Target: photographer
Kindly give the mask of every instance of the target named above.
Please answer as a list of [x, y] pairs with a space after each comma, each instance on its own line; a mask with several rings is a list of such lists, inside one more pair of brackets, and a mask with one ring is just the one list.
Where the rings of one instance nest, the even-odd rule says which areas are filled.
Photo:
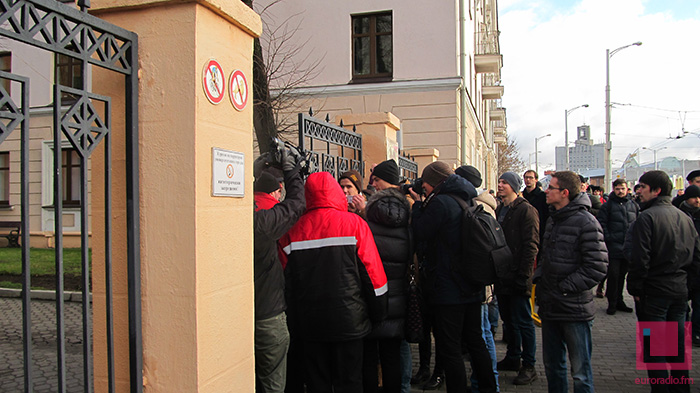
[[[305, 207], [304, 188], [300, 170], [300, 159], [291, 154], [289, 150], [283, 149], [278, 163], [268, 152], [262, 155], [254, 162], [254, 172], [257, 176], [254, 186], [255, 211], [254, 216], [254, 274], [255, 296], [255, 367], [258, 392], [284, 392], [287, 366], [286, 361], [289, 344], [289, 334], [285, 315], [286, 305], [284, 294], [284, 277], [283, 268], [278, 257], [277, 241], [295, 224]], [[264, 169], [270, 166], [281, 166], [284, 176], [286, 195], [285, 200], [279, 203], [280, 185], [277, 179]]]

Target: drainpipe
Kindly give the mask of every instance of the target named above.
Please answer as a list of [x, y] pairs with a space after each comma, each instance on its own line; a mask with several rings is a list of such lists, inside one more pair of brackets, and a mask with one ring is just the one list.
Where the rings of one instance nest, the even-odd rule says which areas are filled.
[[461, 165], [467, 164], [467, 129], [466, 125], [467, 109], [468, 96], [467, 91], [467, 87], [470, 82], [468, 74], [466, 56], [466, 17], [465, 0], [459, 0], [459, 62], [461, 83], [460, 90], [460, 121], [461, 151]]

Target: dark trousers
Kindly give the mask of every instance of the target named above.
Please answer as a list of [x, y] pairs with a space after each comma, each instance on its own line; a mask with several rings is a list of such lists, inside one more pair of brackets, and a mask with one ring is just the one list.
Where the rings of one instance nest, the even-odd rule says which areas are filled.
[[606, 294], [609, 308], [615, 309], [619, 304], [623, 304], [623, 293], [625, 278], [628, 271], [628, 261], [624, 258], [610, 258], [607, 277], [608, 287]]
[[362, 375], [363, 339], [338, 342], [322, 342], [304, 341], [304, 364], [307, 370], [307, 393], [362, 393]]
[[383, 393], [400, 393], [401, 389], [401, 373], [400, 358], [401, 338], [386, 338], [384, 339], [364, 339], [363, 382], [364, 393], [373, 393], [378, 391], [378, 364], [381, 363], [383, 387]]
[[[423, 339], [419, 344], [419, 368], [426, 369], [430, 369], [430, 361], [432, 354], [432, 344], [431, 333], [433, 329], [435, 316], [433, 310], [429, 307], [424, 307], [422, 318], [423, 332]], [[443, 375], [443, 370], [439, 362], [439, 360], [436, 355], [436, 359], [433, 373], [437, 375]]]
[[467, 382], [465, 365], [462, 355], [462, 340], [466, 340], [466, 347], [471, 356], [471, 364], [479, 383], [479, 392], [484, 393], [496, 392], [496, 382], [492, 367], [492, 361], [482, 336], [481, 303], [480, 302], [461, 305], [435, 305], [435, 324], [434, 328], [436, 344], [436, 355], [445, 371], [446, 387], [447, 393], [464, 393], [467, 389]]
[[518, 360], [522, 359], [524, 365], [535, 366], [536, 340], [536, 334], [533, 320], [531, 314], [530, 297], [522, 295], [503, 295], [499, 294], [498, 297], [499, 310], [505, 325], [507, 334], [507, 349], [506, 358]]
[[[678, 323], [678, 337], [684, 337], [685, 331], [684, 324], [687, 311], [687, 301], [683, 299], [664, 298], [656, 296], [643, 296], [639, 301], [635, 302], [637, 317], [639, 321], [665, 321]], [[676, 384], [678, 385], [656, 384], [652, 385], [651, 393], [690, 392], [690, 384]], [[662, 370], [647, 370], [648, 378], [668, 378], [669, 374], [668, 370], [664, 369]], [[679, 380], [688, 381], [689, 374], [689, 370], [670, 370], [671, 377], [678, 378]], [[684, 340], [678, 339], [678, 353], [681, 354], [684, 350], [683, 346]], [[682, 359], [672, 358], [667, 357], [667, 362], [682, 362]], [[647, 354], [645, 354], [645, 361], [647, 361]]]

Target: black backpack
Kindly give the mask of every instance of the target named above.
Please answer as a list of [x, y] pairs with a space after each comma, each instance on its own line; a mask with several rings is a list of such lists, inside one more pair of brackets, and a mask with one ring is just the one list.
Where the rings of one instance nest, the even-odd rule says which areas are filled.
[[492, 215], [485, 211], [482, 205], [476, 204], [473, 200], [468, 203], [455, 195], [447, 194], [459, 204], [463, 211], [461, 229], [461, 252], [460, 263], [452, 267], [453, 271], [474, 285], [489, 285], [501, 280], [514, 279], [515, 272], [512, 268], [513, 255], [506, 242], [505, 236], [499, 223]]

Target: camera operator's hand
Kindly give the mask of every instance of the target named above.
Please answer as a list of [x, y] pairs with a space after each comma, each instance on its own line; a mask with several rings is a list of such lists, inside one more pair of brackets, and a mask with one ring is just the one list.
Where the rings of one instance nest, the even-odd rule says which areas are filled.
[[282, 170], [285, 172], [290, 172], [296, 168], [297, 164], [297, 158], [288, 148], [283, 150], [282, 155]]
[[409, 187], [409, 192], [412, 199], [417, 202], [422, 200], [421, 196], [417, 193], [416, 193], [412, 187], [410, 189]]
[[270, 164], [269, 165], [270, 159], [270, 154], [266, 152], [257, 157], [254, 162], [253, 173], [255, 178], [257, 178], [262, 174], [263, 170], [267, 168]]

